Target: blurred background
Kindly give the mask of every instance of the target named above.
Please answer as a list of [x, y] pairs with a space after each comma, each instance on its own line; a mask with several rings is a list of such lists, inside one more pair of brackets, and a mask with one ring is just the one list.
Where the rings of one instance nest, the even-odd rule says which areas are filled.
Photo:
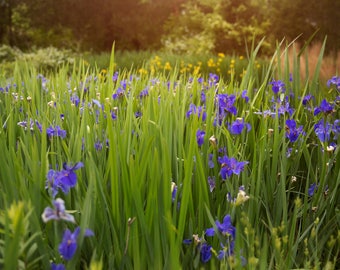
[[340, 0], [192, 0], [102, 0], [98, 1], [88, 0], [0, 0], [0, 43], [18, 48], [24, 51], [49, 46], [71, 49], [75, 51], [86, 51], [97, 52], [110, 51], [114, 41], [116, 50], [127, 51], [162, 50], [167, 52], [193, 54], [226, 52], [243, 54], [246, 48], [245, 43], [249, 46], [254, 38], [256, 42], [265, 37], [262, 53], [270, 53], [275, 49], [277, 42], [284, 39], [289, 42], [295, 39], [302, 45], [316, 32], [312, 42], [321, 42], [327, 35], [327, 42], [326, 53], [336, 55], [340, 48], [340, 33], [339, 29], [340, 5]]

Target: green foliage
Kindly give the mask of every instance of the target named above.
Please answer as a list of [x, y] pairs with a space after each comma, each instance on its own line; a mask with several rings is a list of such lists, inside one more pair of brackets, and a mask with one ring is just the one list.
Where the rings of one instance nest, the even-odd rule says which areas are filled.
[[285, 39], [289, 41], [298, 37], [301, 44], [305, 41], [319, 28], [318, 34], [314, 40], [321, 42], [327, 35], [329, 41], [326, 48], [326, 53], [333, 52], [335, 57], [340, 45], [340, 36], [336, 28], [337, 21], [340, 15], [339, 1], [298, 0], [293, 3], [289, 0], [215, 0], [211, 1], [203, 0], [196, 1], [190, 0], [128, 0], [124, 1], [114, 0], [103, 0], [99, 2], [87, 0], [61, 0], [57, 2], [51, 1], [37, 0], [33, 2], [29, 0], [1, 0], [0, 5], [1, 12], [0, 21], [0, 42], [26, 50], [35, 46], [40, 47], [54, 46], [60, 48], [70, 48], [77, 51], [92, 50], [96, 52], [101, 51], [109, 52], [114, 41], [118, 50], [158, 50], [165, 47], [168, 51], [197, 53], [214, 52], [244, 53], [245, 44], [250, 46], [253, 40], [258, 41], [266, 37], [261, 50], [267, 54], [272, 54], [275, 49], [275, 41]]
[[71, 66], [75, 63], [76, 54], [69, 50], [58, 49], [54, 47], [49, 47], [41, 49], [35, 49], [25, 53], [16, 48], [12, 48], [6, 45], [0, 46], [0, 65], [2, 69], [2, 75], [5, 76], [11, 74], [15, 69], [17, 63], [25, 64], [29, 63], [29, 65], [44, 73], [51, 71], [55, 71], [59, 68], [66, 66]]
[[39, 237], [39, 233], [34, 233], [34, 229], [30, 225], [30, 217], [32, 214], [32, 208], [30, 204], [25, 204], [21, 201], [17, 203], [13, 202], [8, 209], [2, 210], [0, 214], [0, 266], [4, 269], [36, 269], [39, 265], [40, 258], [38, 256], [37, 248], [38, 250], [37, 237]]
[[46, 47], [48, 48], [34, 50], [33, 52], [23, 54], [23, 56], [17, 60], [27, 62], [34, 66], [38, 70], [46, 71], [55, 69], [61, 67], [65, 65], [72, 65], [74, 62], [74, 54], [69, 50], [62, 50], [52, 47]]
[[7, 62], [12, 62], [19, 58], [22, 54], [22, 53], [19, 49], [8, 46], [3, 44], [0, 48], [0, 63]]
[[[262, 15], [260, 9], [252, 4], [252, 1], [244, 1], [235, 3], [230, 1], [188, 1], [183, 6], [183, 10], [181, 14], [173, 15], [167, 22], [166, 27], [168, 34], [164, 36], [163, 43], [166, 50], [177, 53], [200, 54], [204, 52], [231, 52], [244, 53], [245, 44], [250, 46], [253, 41], [264, 36], [269, 25]], [[263, 43], [264, 49], [268, 49], [270, 43]]]

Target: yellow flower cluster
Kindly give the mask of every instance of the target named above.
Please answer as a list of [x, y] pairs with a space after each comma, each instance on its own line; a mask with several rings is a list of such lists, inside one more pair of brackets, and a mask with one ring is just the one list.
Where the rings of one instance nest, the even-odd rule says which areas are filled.
[[[191, 62], [184, 59], [178, 60], [178, 58], [167, 58], [165, 59], [158, 55], [153, 56], [149, 61], [146, 61], [144, 65], [136, 67], [139, 75], [142, 76], [152, 75], [158, 72], [171, 72], [177, 69], [180, 74], [190, 74], [194, 76], [199, 76], [202, 74], [214, 73], [223, 76], [229, 76], [242, 78], [246, 72], [246, 67], [248, 63], [244, 56], [228, 56], [221, 52], [214, 56], [213, 56], [202, 62], [202, 58], [197, 57], [193, 57]], [[105, 80], [108, 71], [104, 69], [99, 72], [98, 78], [101, 80]], [[256, 69], [260, 69], [261, 66], [257, 60], [254, 64]]]
[[181, 61], [180, 68], [180, 73], [182, 74], [186, 73], [190, 73], [194, 75], [198, 75], [199, 74], [201, 69], [202, 63], [201, 61], [197, 62], [194, 66], [192, 63], [186, 63], [183, 61]]

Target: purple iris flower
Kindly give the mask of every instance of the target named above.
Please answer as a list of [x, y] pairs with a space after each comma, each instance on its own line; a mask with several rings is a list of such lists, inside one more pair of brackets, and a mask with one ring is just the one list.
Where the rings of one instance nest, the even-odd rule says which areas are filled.
[[46, 132], [49, 137], [49, 138], [54, 137], [61, 137], [62, 139], [66, 137], [66, 131], [61, 129], [59, 126], [56, 126], [54, 129], [51, 125], [50, 127], [46, 129]]
[[226, 252], [226, 251], [222, 249], [222, 250], [219, 251], [218, 256], [217, 255], [218, 260], [221, 260], [219, 261], [223, 260], [229, 256], [228, 252]]
[[285, 115], [283, 114], [287, 113], [291, 116], [294, 112], [294, 109], [291, 107], [289, 102], [288, 99], [286, 100], [280, 104], [280, 107], [278, 109], [278, 115]]
[[146, 87], [145, 89], [140, 92], [139, 97], [142, 98], [143, 98], [149, 95], [149, 87]]
[[302, 98], [302, 103], [308, 111], [312, 111], [313, 99], [315, 102], [315, 97], [313, 95], [309, 94], [308, 94]]
[[297, 127], [295, 120], [291, 119], [287, 119], [289, 120], [286, 120], [286, 136], [291, 142], [295, 142], [298, 139], [299, 135], [304, 133], [303, 131], [303, 127], [301, 126]]
[[96, 99], [92, 99], [92, 103], [94, 104], [99, 108], [103, 110], [104, 109], [104, 105], [103, 104], [102, 105], [100, 101]]
[[111, 110], [111, 116], [112, 120], [113, 120], [117, 119], [117, 116], [113, 110]]
[[202, 104], [205, 104], [206, 100], [206, 95], [204, 91], [202, 89], [201, 93], [200, 98]]
[[327, 87], [331, 87], [331, 85], [335, 85], [336, 88], [339, 92], [340, 90], [340, 77], [336, 76], [333, 76], [332, 78], [327, 81]]
[[64, 169], [60, 171], [50, 170], [49, 171], [47, 175], [46, 188], [50, 189], [52, 192], [52, 198], [53, 196], [54, 198], [57, 193], [59, 188], [66, 194], [69, 192], [70, 188], [74, 187], [76, 184], [77, 180], [77, 176], [75, 172], [74, 171], [84, 166], [82, 162], [77, 162], [74, 166], [70, 166], [65, 163], [64, 162], [63, 168]]
[[73, 94], [70, 98], [72, 104], [75, 104], [73, 105], [78, 106], [80, 102], [80, 98], [76, 95], [78, 94]]
[[[62, 241], [59, 246], [59, 252], [64, 259], [67, 260], [71, 260], [73, 257], [76, 251], [77, 247], [77, 240], [80, 233], [80, 227], [77, 227], [73, 233], [68, 229], [67, 228], [64, 232]], [[84, 235], [86, 237], [93, 236], [94, 234], [91, 230], [87, 229], [86, 228]]]
[[228, 112], [234, 115], [238, 114], [237, 113], [237, 110], [234, 104], [236, 100], [236, 96], [234, 95], [222, 94], [218, 94], [217, 97], [219, 112], [219, 114], [225, 116], [225, 112]]
[[52, 197], [54, 198], [58, 192], [59, 184], [59, 179], [55, 176], [57, 176], [57, 172], [56, 171], [51, 169], [51, 170], [48, 171], [47, 176], [46, 185], [46, 189], [50, 189], [51, 193], [52, 193]]
[[177, 192], [177, 186], [175, 185], [172, 191], [172, 202], [174, 202], [176, 198]]
[[118, 72], [117, 70], [113, 75], [112, 77], [112, 81], [115, 82], [117, 81], [119, 73]]
[[232, 255], [233, 255], [234, 251], [235, 242], [234, 241], [230, 241], [229, 245], [227, 246], [225, 246], [221, 244], [222, 248], [223, 249], [219, 251], [217, 258], [220, 260], [226, 259], [227, 258]]
[[199, 147], [203, 145], [204, 141], [204, 137], [206, 133], [204, 132], [206, 131], [201, 130], [197, 130], [196, 135], [197, 143]]
[[311, 184], [308, 190], [308, 194], [309, 196], [313, 196], [318, 187], [319, 186], [315, 183], [314, 183], [312, 184]]
[[37, 76], [38, 77], [36, 78], [41, 80], [42, 91], [43, 90], [47, 92], [48, 91], [47, 87], [48, 79], [41, 74], [38, 74]]
[[334, 134], [334, 140], [338, 140], [337, 139], [340, 134], [340, 119], [336, 119], [334, 122], [332, 129]]
[[[17, 125], [23, 127], [26, 131], [28, 127], [28, 125], [27, 121], [21, 121], [17, 123]], [[34, 123], [32, 119], [30, 119], [30, 125], [29, 123], [30, 130], [33, 130]]]
[[101, 151], [103, 148], [103, 143], [101, 141], [97, 140], [94, 145], [94, 146], [97, 151]]
[[221, 165], [220, 176], [225, 180], [228, 176], [228, 178], [232, 176], [232, 174], [234, 174], [238, 175], [244, 170], [244, 166], [250, 162], [246, 161], [239, 162], [234, 158], [230, 158], [226, 156], [224, 156], [218, 158], [218, 161]]
[[218, 221], [216, 221], [216, 225], [219, 231], [224, 235], [231, 235], [233, 239], [235, 239], [235, 235], [236, 229], [233, 225], [232, 227], [231, 219], [230, 215], [226, 215], [223, 220], [223, 223], [221, 223]]
[[251, 125], [249, 123], [245, 123], [243, 118], [237, 118], [230, 126], [229, 124], [229, 129], [230, 133], [234, 135], [238, 135], [241, 134], [244, 129], [246, 129], [248, 133], [251, 129]]
[[67, 193], [69, 189], [70, 188], [75, 186], [77, 181], [77, 176], [75, 172], [74, 171], [84, 167], [84, 164], [82, 162], [78, 162], [73, 166], [71, 166], [65, 163], [63, 165], [63, 170], [60, 171], [57, 176], [60, 183], [61, 183], [65, 190], [63, 190], [65, 194], [66, 193]]
[[66, 212], [65, 208], [65, 204], [63, 200], [59, 198], [57, 198], [57, 199], [53, 201], [54, 209], [53, 209], [50, 207], [46, 207], [42, 215], [42, 218], [45, 223], [51, 220], [63, 220], [75, 223], [75, 221], [74, 217]]
[[[223, 223], [220, 223], [218, 220], [215, 222], [216, 226], [220, 233], [221, 233], [224, 235], [228, 235], [232, 236], [232, 239], [235, 239], [236, 228], [232, 225], [231, 219], [230, 215], [226, 215], [223, 220]], [[215, 232], [214, 228], [213, 227], [211, 228], [206, 229], [206, 232], [205, 232], [207, 236], [214, 236]]]
[[202, 121], [205, 121], [206, 119], [206, 113], [207, 112], [203, 111], [203, 107], [201, 106], [196, 106], [195, 104], [191, 104], [189, 105], [189, 109], [186, 113], [186, 117], [188, 118], [192, 115], [198, 115], [199, 119], [202, 115]]
[[183, 244], [189, 245], [194, 241], [191, 239], [184, 239], [183, 242]]
[[213, 73], [209, 73], [209, 77], [208, 79], [209, 85], [210, 87], [215, 85], [217, 84], [219, 80], [219, 76], [218, 75]]
[[245, 101], [247, 104], [249, 101], [249, 97], [247, 95], [247, 90], [243, 90], [241, 96]]
[[42, 125], [36, 120], [35, 119], [35, 123], [39, 131], [42, 132]]
[[196, 114], [197, 108], [195, 104], [190, 104], [189, 107], [189, 109], [186, 113], [186, 117], [189, 118], [192, 114]]
[[292, 82], [293, 80], [293, 76], [291, 72], [289, 75], [289, 81]]
[[134, 115], [136, 117], [134, 118], [138, 118], [142, 117], [142, 112], [140, 111], [136, 111]]
[[208, 167], [210, 168], [214, 168], [215, 165], [213, 159], [213, 154], [209, 154], [208, 159]]
[[64, 264], [59, 264], [51, 263], [51, 270], [65, 270], [66, 269]]
[[302, 103], [305, 107], [308, 103], [312, 102], [310, 101], [315, 99], [313, 95], [309, 94], [307, 94], [307, 95], [303, 97], [302, 102]]
[[206, 263], [211, 259], [212, 255], [211, 251], [212, 247], [208, 244], [207, 243], [203, 243], [202, 245], [201, 243], [200, 250], [200, 255], [201, 255], [200, 257], [202, 262], [205, 263]]
[[328, 114], [332, 113], [334, 106], [329, 103], [328, 103], [326, 99], [323, 99], [320, 104], [320, 106], [315, 108], [314, 111], [314, 115], [316, 115], [320, 113], [321, 112], [325, 113], [323, 114]]
[[208, 176], [208, 179], [209, 189], [211, 193], [215, 188], [216, 184], [215, 181], [215, 177], [213, 176]]
[[276, 81], [274, 80], [268, 84], [272, 85], [272, 92], [273, 90], [274, 94], [278, 94], [281, 90], [281, 92], [285, 92], [285, 85], [283, 81], [279, 80]]
[[321, 119], [319, 122], [314, 125], [314, 130], [317, 136], [321, 142], [329, 141], [330, 140], [330, 136], [332, 129], [332, 127], [328, 122]]
[[36, 125], [40, 132], [42, 132], [42, 125], [36, 120], [30, 119], [29, 124], [28, 121], [21, 121], [17, 123], [17, 125], [23, 127], [25, 131], [28, 127], [32, 132], [34, 129], [34, 124]]
[[118, 98], [123, 96], [125, 92], [124, 89], [123, 90], [120, 86], [112, 96], [112, 98], [116, 100], [117, 98], [118, 100]]
[[286, 152], [286, 156], [287, 158], [291, 157], [293, 149], [292, 147], [288, 147]]

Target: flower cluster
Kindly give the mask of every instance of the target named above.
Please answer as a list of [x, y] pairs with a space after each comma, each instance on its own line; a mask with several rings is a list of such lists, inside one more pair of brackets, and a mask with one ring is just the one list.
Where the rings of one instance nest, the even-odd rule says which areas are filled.
[[278, 94], [280, 91], [281, 93], [285, 92], [285, 85], [283, 81], [279, 80], [276, 81], [274, 80], [269, 83], [272, 87], [272, 90], [274, 94]]
[[82, 162], [79, 162], [72, 166], [65, 163], [63, 165], [63, 169], [59, 171], [54, 170], [50, 169], [47, 174], [46, 189], [48, 189], [54, 199], [59, 189], [61, 189], [63, 193], [67, 194], [71, 188], [75, 186], [77, 182], [77, 176], [75, 172], [74, 171], [79, 169], [83, 167], [84, 166]]
[[[62, 241], [59, 246], [59, 252], [65, 261], [66, 260], [71, 260], [73, 257], [76, 251], [77, 247], [77, 240], [81, 231], [80, 227], [77, 227], [74, 231], [73, 233], [68, 229], [65, 230], [63, 236]], [[84, 237], [94, 236], [94, 234], [90, 229], [86, 229], [84, 233]]]
[[[63, 169], [59, 171], [53, 170], [49, 170], [47, 174], [46, 189], [48, 189], [52, 199], [53, 208], [48, 206], [44, 210], [42, 214], [42, 219], [44, 223], [46, 223], [52, 220], [57, 221], [66, 221], [72, 223], [76, 223], [74, 216], [67, 211], [65, 207], [65, 203], [63, 199], [59, 198], [54, 199], [60, 189], [65, 194], [67, 194], [71, 188], [75, 186], [77, 182], [77, 176], [74, 171], [84, 166], [82, 162], [78, 162], [73, 167], [65, 163], [64, 162]], [[58, 248], [59, 253], [62, 258], [66, 261], [71, 260], [74, 256], [77, 249], [77, 241], [80, 235], [81, 229], [79, 226], [72, 233], [67, 227], [64, 231], [62, 240]], [[58, 264], [52, 263], [50, 268], [59, 270], [65, 269], [64, 264]], [[90, 229], [85, 229], [83, 236], [86, 237], [95, 235]]]
[[[65, 138], [67, 134], [66, 130], [64, 130], [59, 126], [58, 125], [54, 127], [51, 125], [46, 129], [46, 133], [50, 139], [54, 137], [59, 137], [63, 139]], [[35, 126], [40, 132], [41, 134], [42, 130], [42, 125], [38, 120], [34, 120], [30, 118], [29, 121], [26, 120], [18, 122], [17, 125], [23, 128], [25, 129], [23, 130], [31, 129], [29, 130], [34, 131]], [[63, 117], [63, 115], [61, 115], [61, 120]]]
[[55, 137], [59, 137], [63, 139], [66, 137], [66, 131], [60, 128], [60, 126], [54, 126], [56, 127], [51, 126], [46, 129], [46, 132], [49, 138]]
[[112, 96], [112, 97], [115, 101], [116, 99], [124, 97], [126, 92], [128, 88], [129, 82], [126, 80], [122, 80], [120, 83], [120, 87], [118, 87], [116, 91]]
[[197, 129], [196, 136], [198, 146], [202, 146], [204, 142], [204, 137], [206, 133], [205, 131], [199, 129], [198, 131]]
[[[331, 145], [335, 143], [339, 136], [340, 132], [340, 120], [336, 119], [333, 124], [323, 119], [320, 119], [314, 126], [314, 131], [317, 136], [321, 142], [327, 142]], [[333, 142], [331, 141], [332, 139], [333, 137]], [[333, 136], [330, 135], [334, 134], [333, 135]]]
[[246, 161], [242, 161], [240, 162], [236, 160], [236, 159], [232, 157], [230, 159], [228, 156], [218, 157], [218, 161], [221, 165], [220, 175], [224, 181], [226, 178], [230, 178], [233, 174], [238, 175], [244, 170], [245, 165], [246, 165], [250, 162]]
[[228, 128], [231, 134], [236, 135], [240, 135], [245, 129], [248, 133], [251, 129], [251, 125], [249, 123], [245, 123], [243, 118], [237, 118], [235, 121], [230, 124]]
[[237, 114], [237, 109], [235, 106], [236, 96], [234, 95], [222, 94], [218, 94], [216, 98], [216, 104], [218, 109], [217, 116], [215, 121], [215, 123], [217, 119], [219, 125], [220, 125], [228, 114], [235, 115]]
[[189, 110], [186, 113], [186, 117], [188, 118], [193, 115], [197, 115], [200, 119], [202, 116], [202, 121], [205, 121], [206, 119], [206, 112], [205, 112], [203, 107], [201, 106], [197, 106], [194, 104], [190, 104], [189, 106]]
[[223, 219], [222, 223], [218, 220], [216, 220], [214, 226], [206, 229], [205, 232], [205, 236], [209, 237], [213, 237], [217, 233], [221, 235], [219, 238], [221, 248], [217, 253], [213, 248], [206, 240], [203, 236], [203, 238], [198, 237], [198, 235], [193, 235], [193, 239], [186, 239], [182, 242], [185, 244], [190, 244], [194, 243], [198, 250], [200, 254], [200, 258], [203, 263], [207, 263], [212, 257], [212, 254], [216, 254], [216, 256], [219, 260], [223, 260], [229, 257], [234, 255], [235, 238], [236, 234], [236, 228], [232, 224], [230, 215], [226, 215]]
[[327, 86], [330, 87], [333, 85], [335, 86], [336, 90], [340, 92], [340, 77], [338, 76], [333, 76], [332, 78], [327, 81]]
[[296, 121], [292, 119], [288, 119], [287, 121], [286, 119], [286, 138], [288, 138], [290, 142], [291, 142], [295, 143], [293, 142], [297, 141], [298, 137], [301, 135], [305, 134], [303, 131], [303, 127], [301, 126], [297, 127]]
[[302, 103], [308, 111], [312, 111], [313, 100], [314, 101], [315, 101], [315, 97], [313, 95], [309, 94], [305, 95], [302, 99]]
[[292, 116], [294, 112], [294, 110], [291, 106], [290, 102], [289, 101], [289, 96], [281, 96], [283, 97], [274, 98], [271, 100], [272, 104], [272, 110], [268, 110], [269, 114], [273, 116], [275, 116], [277, 112], [278, 116], [282, 116], [287, 114], [290, 116]]
[[320, 106], [316, 107], [314, 110], [314, 115], [316, 115], [320, 113], [324, 113], [325, 115], [329, 114], [333, 112], [334, 106], [332, 104], [328, 103], [326, 99], [323, 99], [320, 104]]
[[36, 120], [30, 119], [28, 123], [28, 121], [21, 121], [17, 123], [17, 125], [24, 128], [24, 130], [27, 130], [28, 128], [32, 131], [33, 131], [35, 126], [37, 127], [40, 132], [42, 132], [42, 125]]

